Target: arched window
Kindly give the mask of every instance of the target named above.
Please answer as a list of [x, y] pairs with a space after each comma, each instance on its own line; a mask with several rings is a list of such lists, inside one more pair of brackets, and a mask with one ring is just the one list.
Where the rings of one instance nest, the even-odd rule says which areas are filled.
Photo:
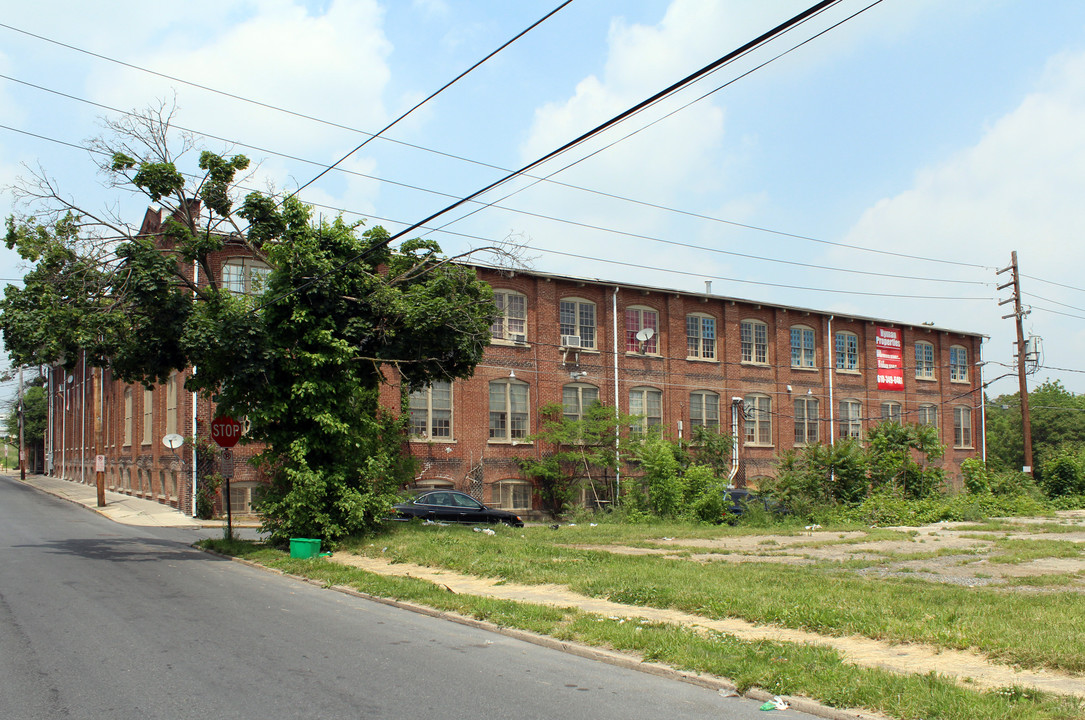
[[530, 510], [532, 506], [532, 494], [533, 488], [530, 482], [518, 479], [507, 479], [496, 482], [493, 488], [493, 505], [497, 508], [516, 511], [521, 510]]
[[862, 434], [862, 405], [860, 401], [855, 399], [842, 399], [839, 403], [839, 433], [841, 438], [860, 438]]
[[449, 440], [453, 439], [452, 428], [452, 383], [448, 381], [434, 381], [431, 385], [411, 392], [409, 396], [410, 424], [410, 435], [413, 437], [432, 440]]
[[901, 424], [902, 416], [901, 403], [893, 401], [886, 401], [881, 403], [881, 420]]
[[221, 283], [223, 288], [235, 294], [255, 295], [261, 293], [266, 287], [267, 279], [272, 269], [266, 263], [254, 258], [229, 258], [222, 267], [221, 276]]
[[562, 346], [586, 349], [596, 349], [596, 305], [592, 302], [576, 298], [568, 298], [560, 301], [559, 308], [559, 321]]
[[719, 394], [709, 391], [695, 391], [690, 393], [690, 426], [695, 427], [718, 428], [720, 423], [719, 416]]
[[493, 339], [521, 343], [526, 342], [527, 300], [526, 296], [515, 291], [494, 289], [494, 300], [499, 314], [491, 327], [491, 332]]
[[634, 422], [631, 430], [634, 435], [643, 435], [647, 428], [658, 428], [662, 431], [662, 391], [651, 387], [638, 387], [630, 390], [629, 401], [629, 413], [637, 418]]
[[582, 420], [586, 411], [590, 406], [599, 402], [599, 388], [593, 385], [580, 383], [572, 383], [563, 386], [562, 397], [564, 419], [574, 421]]
[[717, 356], [716, 337], [716, 319], [709, 315], [698, 313], [686, 315], [687, 341], [687, 356], [691, 358], [714, 360]]
[[964, 346], [955, 345], [950, 347], [950, 376], [951, 382], [968, 382], [968, 363], [967, 350]]
[[768, 349], [768, 328], [765, 322], [757, 320], [742, 320], [740, 327], [741, 353], [741, 361], [747, 363], [766, 364]]
[[814, 329], [806, 326], [797, 325], [790, 328], [791, 356], [791, 366], [798, 368], [815, 368], [815, 350], [816, 346]]
[[819, 399], [812, 397], [800, 397], [795, 400], [794, 407], [794, 419], [795, 445], [816, 444], [819, 440]]
[[528, 415], [529, 403], [528, 384], [511, 378], [489, 382], [489, 439], [493, 442], [511, 442], [525, 438], [528, 433]]
[[920, 341], [915, 343], [915, 356], [916, 378], [925, 379], [934, 379], [934, 351], [933, 344], [924, 341]]
[[855, 333], [847, 331], [840, 331], [835, 333], [835, 366], [837, 370], [852, 371], [856, 371], [858, 368], [859, 351], [858, 346], [858, 337]]
[[[658, 354], [659, 319], [658, 312], [652, 308], [637, 306], [631, 306], [625, 310], [626, 352], [640, 352], [648, 354]], [[641, 330], [651, 330], [651, 337], [646, 341], [641, 341], [636, 338]]]
[[954, 409], [954, 448], [972, 448], [972, 408], [967, 406], [956, 406]]
[[772, 426], [771, 399], [768, 395], [755, 395], [747, 395], [744, 399], [745, 427], [745, 443], [749, 445], [772, 446]]

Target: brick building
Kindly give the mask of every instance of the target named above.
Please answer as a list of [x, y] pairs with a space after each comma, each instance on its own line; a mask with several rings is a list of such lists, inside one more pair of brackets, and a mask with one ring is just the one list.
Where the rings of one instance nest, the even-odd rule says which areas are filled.
[[[521, 475], [517, 459], [542, 455], [547, 449], [526, 440], [540, 429], [539, 409], [561, 403], [566, 417], [576, 417], [595, 400], [643, 418], [642, 423], [675, 438], [688, 438], [693, 425], [709, 425], [739, 436], [735, 485], [752, 485], [772, 474], [775, 455], [788, 448], [850, 436], [862, 437], [867, 426], [885, 419], [936, 425], [947, 451], [942, 463], [949, 477], [957, 477], [962, 459], [979, 456], [983, 442], [980, 358], [982, 335], [689, 292], [522, 271], [510, 272], [479, 266], [475, 271], [493, 287], [501, 318], [493, 325], [493, 341], [471, 379], [437, 384], [410, 394], [411, 432], [408, 449], [420, 461], [416, 487], [457, 487], [497, 506], [528, 513], [538, 505], [530, 482]], [[153, 391], [112, 380], [109, 371], [79, 367], [67, 378], [57, 369], [50, 379], [50, 472], [93, 483], [94, 455], [106, 455], [106, 486], [192, 511], [194, 467], [200, 456], [188, 445], [174, 452], [161, 443], [167, 433], [204, 436], [214, 408], [182, 390], [188, 369]], [[240, 291], [261, 267], [239, 254], [240, 246], [227, 246], [215, 260], [226, 285]], [[238, 447], [233, 506], [245, 510], [260, 479], [244, 461], [254, 449]], [[383, 391], [386, 406], [399, 407], [399, 390], [391, 385]], [[143, 232], [156, 233], [162, 218], [149, 210]], [[605, 490], [585, 488], [581, 500], [609, 499]]]

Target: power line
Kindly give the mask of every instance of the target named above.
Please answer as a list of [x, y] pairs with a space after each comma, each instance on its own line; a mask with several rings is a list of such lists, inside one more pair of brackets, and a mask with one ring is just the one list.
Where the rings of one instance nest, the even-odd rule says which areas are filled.
[[[989, 269], [985, 266], [942, 259], [911, 255], [820, 239], [805, 235], [772, 229], [766, 227], [732, 221], [692, 212], [583, 187], [547, 178], [537, 178], [522, 172], [517, 174], [533, 179], [543, 179], [555, 185], [677, 214], [777, 236], [878, 254], [922, 261]], [[162, 73], [37, 34], [0, 22], [0, 27], [49, 43], [131, 69], [236, 100], [317, 123], [365, 135], [372, 139], [377, 135], [362, 130], [238, 95]], [[514, 172], [507, 168], [397, 140], [381, 135], [382, 140], [421, 151], [507, 173]], [[119, 110], [34, 85], [5, 76], [0, 76], [10, 80], [76, 100], [108, 109], [114, 112], [125, 112]], [[447, 194], [339, 169], [366, 178], [445, 196], [454, 197]], [[283, 154], [260, 149], [282, 157], [319, 165], [314, 161], [303, 160]], [[877, 3], [871, 5], [852, 15], [852, 18]], [[501, 208], [514, 212], [524, 212], [511, 208]], [[827, 31], [821, 31], [816, 37]]]
[[571, 3], [571, 0], [566, 1], [523, 30], [465, 70], [385, 126], [375, 134], [370, 136], [341, 158], [327, 167], [310, 180], [293, 191], [288, 197], [293, 197], [347, 159], [371, 141], [378, 137], [404, 119], [420, 107], [460, 80], [552, 16]]

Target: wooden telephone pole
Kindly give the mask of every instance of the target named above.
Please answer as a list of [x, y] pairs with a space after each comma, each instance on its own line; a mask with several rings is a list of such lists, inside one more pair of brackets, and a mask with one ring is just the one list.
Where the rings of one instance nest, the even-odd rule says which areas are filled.
[[1007, 271], [1012, 271], [1012, 281], [997, 287], [1001, 290], [1009, 287], [1013, 287], [1013, 297], [999, 302], [1001, 306], [1013, 301], [1014, 305], [1014, 313], [1003, 316], [1003, 319], [1016, 318], [1017, 350], [1017, 368], [1019, 380], [1019, 390], [1022, 419], [1024, 462], [1023, 472], [1033, 475], [1033, 466], [1031, 428], [1026, 376], [1026, 349], [1023, 331], [1023, 321], [1024, 313], [1022, 309], [1017, 254], [1014, 250], [1011, 255], [1011, 265], [996, 272], [999, 275]]

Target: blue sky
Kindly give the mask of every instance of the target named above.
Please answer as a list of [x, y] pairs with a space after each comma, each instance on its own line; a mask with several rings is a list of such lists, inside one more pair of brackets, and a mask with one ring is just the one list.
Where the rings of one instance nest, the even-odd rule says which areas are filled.
[[[435, 225], [453, 224], [432, 234], [450, 254], [509, 238], [528, 244], [534, 269], [702, 292], [707, 279], [717, 294], [984, 333], [985, 380], [1011, 371], [1013, 330], [995, 272], [1018, 250], [1027, 305], [1026, 332], [1043, 337], [1043, 365], [1029, 382], [1059, 378], [1072, 392], [1085, 392], [1085, 248], [1078, 238], [1085, 224], [1085, 6], [1075, 0], [885, 0], [763, 67], [752, 69], [868, 6], [870, 1], [845, 0], [821, 17], [539, 171], [544, 176], [610, 146], [552, 177], [564, 184], [517, 182], [484, 199], [502, 207], [454, 211]], [[559, 0], [250, 1], [110, 2], [88, 12], [86, 2], [7, 3], [0, 29], [0, 180], [0, 187], [40, 166], [77, 200], [92, 207], [113, 207], [138, 224], [146, 202], [100, 185], [86, 153], [27, 133], [74, 144], [101, 133], [102, 109], [29, 86], [25, 82], [125, 111], [176, 98], [176, 124], [231, 141], [259, 164], [249, 186], [293, 189], [339, 158], [386, 123], [556, 6]], [[520, 167], [796, 14], [812, 2], [713, 0], [578, 0], [401, 123], [353, 157], [302, 193], [303, 199], [397, 230], [500, 177], [499, 169]], [[232, 99], [62, 47], [26, 32], [244, 98], [325, 120], [319, 123]], [[21, 277], [17, 256], [0, 251], [0, 279]], [[991, 385], [993, 395], [1017, 389], [1010, 377]], [[4, 193], [0, 213], [18, 210]]]

